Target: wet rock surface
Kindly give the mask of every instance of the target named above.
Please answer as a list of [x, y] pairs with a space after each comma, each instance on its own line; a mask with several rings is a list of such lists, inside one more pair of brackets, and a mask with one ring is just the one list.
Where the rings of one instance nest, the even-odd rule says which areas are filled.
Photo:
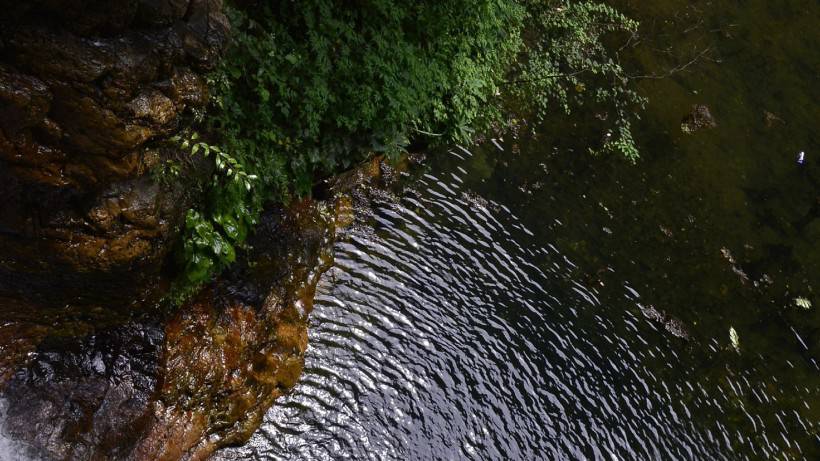
[[63, 1], [37, 0], [28, 2], [0, 1], [4, 14], [0, 19], [0, 192], [5, 200], [0, 212], [0, 388], [4, 402], [3, 431], [44, 459], [146, 460], [204, 459], [218, 446], [240, 442], [250, 435], [273, 400], [294, 385], [301, 371], [314, 285], [328, 262], [333, 221], [322, 203], [306, 201], [267, 210], [248, 250], [233, 269], [177, 310], [158, 304], [168, 285], [165, 270], [183, 213], [196, 202], [191, 185], [196, 177], [211, 173], [208, 161], [188, 161], [179, 181], [160, 181], [153, 173], [159, 164], [184, 155], [164, 142], [191, 121], [209, 103], [205, 74], [215, 67], [230, 33], [221, 0], [73, 0]]
[[153, 174], [158, 165], [184, 155], [165, 142], [204, 109], [209, 99], [204, 75], [216, 65], [230, 33], [220, 0], [85, 0], [13, 2], [0, 0], [5, 13], [0, 19], [0, 192], [5, 200], [0, 212], [0, 397], [3, 407], [0, 431], [36, 458], [55, 460], [203, 460], [220, 447], [247, 441], [274, 400], [294, 386], [302, 370], [307, 340], [307, 322], [318, 277], [330, 264], [335, 227], [351, 221], [350, 199], [338, 191], [351, 189], [386, 170], [376, 161], [348, 175], [325, 193], [325, 201], [297, 200], [286, 207], [270, 205], [234, 266], [179, 308], [160, 302], [168, 287], [169, 258], [184, 212], [198, 200], [190, 184], [212, 170], [204, 159], [188, 161], [179, 178], [164, 182]]
[[303, 367], [303, 355], [307, 345], [307, 322], [318, 277], [330, 265], [334, 220], [326, 204], [305, 200], [284, 209], [273, 207], [266, 212], [259, 229], [249, 242], [251, 249], [242, 255], [234, 268], [165, 319], [148, 318], [78, 336], [44, 339], [29, 355], [30, 363], [13, 373], [5, 387], [4, 396], [8, 403], [3, 430], [15, 439], [26, 443], [34, 455], [61, 460], [89, 459], [148, 460], [206, 459], [216, 448], [245, 441], [258, 426], [263, 415], [276, 398], [294, 386]]
[[[164, 140], [190, 122], [193, 111], [204, 110], [208, 97], [204, 74], [215, 65], [229, 35], [220, 0], [174, 1], [93, 1], [89, 0], [13, 2], [2, 0], [0, 20], [0, 196], [0, 324], [0, 385], [29, 358], [39, 342], [48, 336], [81, 337], [94, 330], [114, 327], [149, 309], [167, 286], [161, 273], [184, 212], [193, 202], [188, 189], [191, 181], [158, 182], [152, 172], [159, 163], [183, 154], [165, 145]], [[190, 180], [209, 171], [206, 161], [191, 161], [186, 171]]]
[[41, 343], [30, 365], [16, 373], [8, 384], [4, 394], [7, 404], [4, 431], [11, 437], [29, 443], [34, 456], [41, 456], [47, 459], [125, 459], [139, 434], [134, 429], [144, 425], [149, 418], [148, 405], [157, 385], [163, 332], [158, 325], [136, 323], [93, 334], [84, 338], [51, 338]]
[[[204, 74], [215, 65], [230, 33], [220, 0], [157, 1], [143, 0], [120, 0], [105, 2], [87, 0], [55, 1], [44, 0], [27, 2], [0, 1], [4, 14], [0, 19], [0, 193], [5, 198], [0, 217], [0, 294], [19, 296], [56, 291], [60, 301], [88, 302], [89, 286], [104, 287], [104, 300], [116, 296], [123, 300], [134, 299], [160, 269], [183, 212], [191, 204], [183, 183], [160, 185], [149, 174], [158, 163], [180, 153], [162, 146], [162, 141], [186, 124], [194, 111], [203, 109], [208, 99]], [[136, 274], [141, 280], [120, 277], [120, 273]], [[78, 287], [85, 294], [71, 292], [72, 287]]]
[[302, 370], [307, 342], [307, 319], [312, 309], [314, 292], [320, 276], [331, 264], [333, 221], [324, 204], [306, 200], [292, 205], [286, 211], [275, 208], [268, 211], [250, 244], [252, 249], [249, 255], [218, 282], [201, 293], [166, 324], [162, 368], [165, 377], [152, 411], [154, 416], [135, 452], [135, 459], [204, 459], [220, 446], [244, 442], [259, 425], [264, 414], [276, 398], [294, 386]]

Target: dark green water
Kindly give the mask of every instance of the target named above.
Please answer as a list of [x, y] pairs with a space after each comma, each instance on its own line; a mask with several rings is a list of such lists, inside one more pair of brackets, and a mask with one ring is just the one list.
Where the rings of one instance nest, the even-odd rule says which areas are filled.
[[[616, 158], [591, 158], [585, 150], [602, 136], [581, 113], [491, 143], [430, 155], [426, 172], [409, 181], [404, 194], [376, 196], [371, 213], [337, 247], [337, 266], [323, 279], [312, 326], [306, 373], [293, 394], [275, 406], [249, 445], [219, 455], [229, 459], [820, 459], [820, 154], [820, 3], [814, 0], [682, 1], [620, 1], [618, 5], [642, 21], [642, 32], [621, 55], [636, 75], [666, 77], [635, 80], [650, 102], [636, 130], [643, 157], [635, 166]], [[708, 105], [718, 127], [686, 135], [679, 124], [695, 103]], [[665, 76], [697, 55], [697, 63]], [[733, 347], [729, 329], [736, 330], [740, 343]], [[808, 309], [795, 305], [798, 297], [813, 304]]]

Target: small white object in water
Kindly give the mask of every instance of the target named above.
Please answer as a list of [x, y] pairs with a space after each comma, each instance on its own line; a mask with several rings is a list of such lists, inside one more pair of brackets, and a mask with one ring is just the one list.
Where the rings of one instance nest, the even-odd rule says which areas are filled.
[[812, 305], [811, 301], [809, 299], [802, 297], [798, 297], [794, 299], [795, 304], [799, 307], [803, 308], [804, 309], [811, 309]]
[[736, 330], [732, 327], [730, 327], [729, 332], [729, 336], [732, 347], [738, 352], [739, 352], [740, 345], [739, 340], [739, 336]]
[[797, 163], [802, 165], [805, 161], [805, 153], [806, 152], [802, 151], [798, 153]]

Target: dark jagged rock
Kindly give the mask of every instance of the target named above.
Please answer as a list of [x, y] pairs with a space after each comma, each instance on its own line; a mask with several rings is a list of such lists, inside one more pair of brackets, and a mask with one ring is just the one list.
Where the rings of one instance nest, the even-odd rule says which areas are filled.
[[160, 356], [163, 335], [160, 326], [150, 324], [130, 324], [82, 338], [58, 338], [48, 340], [41, 344], [32, 363], [13, 377], [4, 393], [7, 402], [5, 430], [9, 435], [26, 441], [32, 448], [32, 455], [43, 456], [47, 459], [126, 459], [140, 434], [133, 430], [149, 420], [148, 403], [157, 386]]

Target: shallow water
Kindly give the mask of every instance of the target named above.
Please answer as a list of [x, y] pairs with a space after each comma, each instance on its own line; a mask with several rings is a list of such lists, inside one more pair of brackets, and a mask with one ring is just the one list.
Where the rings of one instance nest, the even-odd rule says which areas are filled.
[[[376, 195], [371, 212], [336, 247], [336, 265], [322, 280], [314, 313], [305, 373], [293, 393], [276, 404], [249, 445], [220, 453], [222, 459], [820, 459], [820, 300], [815, 291], [820, 285], [820, 105], [819, 3], [812, 0], [687, 1], [617, 2], [643, 21], [642, 37], [624, 50], [623, 59], [644, 78], [636, 81], [650, 103], [637, 130], [643, 158], [634, 166], [615, 158], [590, 158], [585, 149], [603, 135], [579, 114], [487, 144], [432, 154], [426, 170], [409, 179], [402, 193]], [[708, 104], [719, 126], [687, 136], [679, 126], [693, 104]], [[697, 62], [666, 77], [667, 70], [683, 66], [697, 55]], [[796, 305], [798, 296], [814, 304], [807, 310]], [[737, 348], [730, 341], [730, 328], [739, 334]], [[799, 151], [806, 151], [806, 163], [796, 163]]]

